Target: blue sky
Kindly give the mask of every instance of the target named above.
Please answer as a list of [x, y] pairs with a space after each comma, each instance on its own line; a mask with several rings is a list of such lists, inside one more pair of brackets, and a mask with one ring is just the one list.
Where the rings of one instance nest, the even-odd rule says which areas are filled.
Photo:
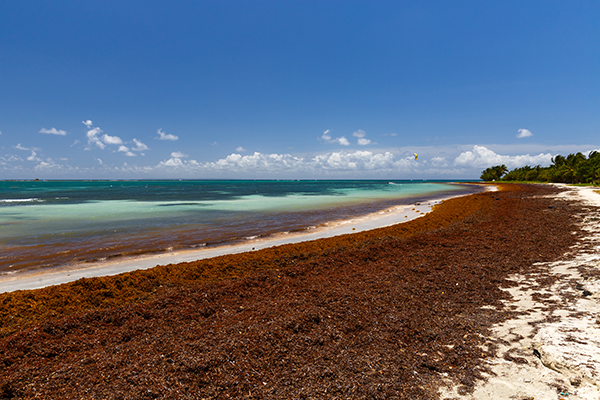
[[600, 3], [569, 1], [218, 1], [0, 1], [0, 179], [197, 178], [306, 178], [459, 179], [478, 178], [482, 169], [502, 162], [511, 168], [523, 165], [549, 165], [551, 156], [600, 149]]

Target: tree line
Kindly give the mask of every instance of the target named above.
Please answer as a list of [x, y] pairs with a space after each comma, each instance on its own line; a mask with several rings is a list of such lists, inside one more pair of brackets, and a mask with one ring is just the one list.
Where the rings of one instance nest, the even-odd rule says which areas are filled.
[[580, 152], [566, 156], [558, 155], [552, 158], [552, 164], [547, 167], [541, 167], [538, 165], [534, 167], [528, 165], [509, 171], [506, 165], [499, 165], [488, 168], [483, 171], [480, 178], [485, 181], [530, 181], [577, 184], [576, 183], [600, 184], [600, 152], [592, 151], [587, 157]]

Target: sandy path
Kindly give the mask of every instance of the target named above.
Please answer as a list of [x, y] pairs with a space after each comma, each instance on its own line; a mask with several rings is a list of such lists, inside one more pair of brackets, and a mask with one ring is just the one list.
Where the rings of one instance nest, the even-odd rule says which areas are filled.
[[[583, 219], [583, 230], [588, 233], [575, 247], [569, 250], [562, 261], [539, 265], [548, 267], [546, 275], [511, 277], [519, 285], [508, 290], [514, 299], [507, 306], [522, 314], [494, 327], [488, 343], [497, 346], [498, 357], [488, 361], [491, 373], [484, 382], [478, 385], [472, 395], [463, 396], [457, 395], [456, 388], [442, 389], [441, 399], [586, 399], [600, 399], [600, 193], [596, 189], [588, 187], [569, 187], [559, 197], [569, 202], [578, 201], [590, 207]], [[549, 277], [557, 278], [551, 286], [544, 285], [542, 280]]]
[[[86, 278], [115, 275], [126, 272], [142, 269], [148, 269], [160, 265], [174, 264], [210, 258], [228, 254], [236, 254], [270, 247], [331, 237], [385, 227], [408, 221], [421, 216], [431, 211], [433, 206], [447, 198], [409, 205], [397, 206], [383, 211], [344, 221], [330, 224], [320, 229], [316, 229], [307, 233], [291, 234], [282, 234], [264, 239], [251, 240], [241, 244], [209, 248], [180, 251], [111, 261], [106, 261], [93, 264], [89, 263], [33, 273], [8, 275], [0, 276], [0, 293], [22, 290], [36, 289], [75, 281], [82, 278]], [[494, 186], [488, 186], [486, 190], [496, 190]]]

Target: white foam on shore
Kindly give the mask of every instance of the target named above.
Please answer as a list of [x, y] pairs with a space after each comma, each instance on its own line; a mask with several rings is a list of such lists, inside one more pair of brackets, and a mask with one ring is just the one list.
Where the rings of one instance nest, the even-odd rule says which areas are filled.
[[29, 198], [25, 199], [0, 199], [0, 203], [17, 203], [36, 202], [41, 201], [40, 199], [36, 198]]
[[230, 254], [237, 254], [277, 246], [332, 237], [385, 227], [408, 221], [426, 214], [431, 211], [433, 206], [447, 199], [464, 195], [462, 194], [410, 205], [397, 206], [378, 212], [342, 221], [333, 222], [301, 232], [285, 232], [265, 238], [248, 238], [242, 243], [217, 247], [204, 247], [150, 255], [113, 260], [104, 260], [99, 262], [74, 265], [46, 270], [0, 275], [0, 293], [21, 290], [31, 290], [71, 282], [83, 278], [107, 276], [164, 265], [195, 261]]

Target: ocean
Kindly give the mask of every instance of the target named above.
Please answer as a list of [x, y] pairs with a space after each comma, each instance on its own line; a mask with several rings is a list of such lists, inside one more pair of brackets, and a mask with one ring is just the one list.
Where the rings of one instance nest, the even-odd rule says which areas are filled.
[[306, 181], [204, 180], [147, 180], [143, 181], [0, 181], [0, 276], [21, 271], [64, 266], [146, 254], [229, 244], [279, 233], [308, 231], [324, 224], [372, 213], [395, 206], [478, 191], [477, 185], [461, 185], [444, 182], [317, 180]]

